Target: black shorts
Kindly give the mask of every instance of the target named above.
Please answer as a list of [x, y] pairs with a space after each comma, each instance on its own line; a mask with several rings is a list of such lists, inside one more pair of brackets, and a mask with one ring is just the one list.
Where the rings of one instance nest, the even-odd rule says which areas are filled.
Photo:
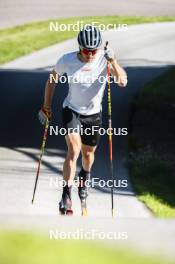
[[102, 113], [100, 112], [96, 114], [85, 116], [87, 115], [82, 115], [78, 113], [67, 107], [66, 107], [62, 109], [62, 120], [63, 126], [66, 130], [66, 134], [70, 134], [71, 133], [76, 132], [80, 133], [81, 139], [83, 144], [91, 146], [95, 146], [98, 145], [100, 137], [99, 130], [102, 124]]

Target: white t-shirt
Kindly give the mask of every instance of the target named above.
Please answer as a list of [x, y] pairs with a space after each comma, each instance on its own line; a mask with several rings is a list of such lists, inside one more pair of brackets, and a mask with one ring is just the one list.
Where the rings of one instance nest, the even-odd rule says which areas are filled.
[[102, 107], [102, 100], [106, 84], [107, 70], [107, 63], [104, 57], [104, 52], [101, 50], [99, 50], [96, 55], [95, 59], [91, 62], [87, 63], [80, 61], [77, 56], [77, 52], [73, 52], [65, 54], [60, 58], [56, 64], [54, 69], [58, 75], [62, 75], [66, 73], [68, 80], [69, 85], [69, 89], [68, 94], [63, 103], [63, 107], [67, 106], [78, 113], [85, 115], [89, 115], [97, 113], [101, 111]]

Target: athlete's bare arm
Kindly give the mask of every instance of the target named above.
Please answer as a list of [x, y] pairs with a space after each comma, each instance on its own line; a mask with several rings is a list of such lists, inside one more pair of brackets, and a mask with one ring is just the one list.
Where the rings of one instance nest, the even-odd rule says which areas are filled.
[[124, 69], [118, 64], [116, 59], [114, 59], [111, 63], [111, 74], [115, 77], [117, 78], [118, 84], [119, 86], [124, 87], [127, 85], [127, 75]]
[[[46, 83], [45, 90], [44, 101], [44, 105], [43, 105], [45, 109], [49, 110], [47, 111], [51, 110], [52, 99], [54, 94], [55, 88], [55, 81], [53, 80], [59, 79], [59, 77], [57, 73], [53, 70], [50, 74], [48, 79]], [[52, 75], [52, 78], [49, 77]]]

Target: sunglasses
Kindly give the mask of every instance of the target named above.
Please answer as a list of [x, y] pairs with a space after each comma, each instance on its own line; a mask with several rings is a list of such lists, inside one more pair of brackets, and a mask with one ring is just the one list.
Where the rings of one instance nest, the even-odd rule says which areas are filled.
[[96, 54], [98, 50], [97, 49], [93, 50], [89, 50], [84, 48], [80, 50], [85, 54], [86, 55], [87, 55], [91, 54], [92, 56]]

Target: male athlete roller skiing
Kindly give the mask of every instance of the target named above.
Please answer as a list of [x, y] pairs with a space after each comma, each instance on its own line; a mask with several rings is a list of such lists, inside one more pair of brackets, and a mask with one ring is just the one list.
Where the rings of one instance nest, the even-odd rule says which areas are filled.
[[[59, 210], [61, 214], [73, 214], [72, 206], [71, 193], [72, 186], [76, 171], [76, 163], [81, 152], [82, 156], [82, 166], [79, 172], [79, 179], [78, 194], [81, 202], [82, 210], [82, 215], [86, 213], [86, 199], [88, 195], [88, 189], [86, 181], [90, 179], [92, 166], [94, 162], [94, 155], [99, 142], [100, 135], [98, 131], [102, 124], [102, 100], [106, 84], [106, 82], [100, 82], [101, 77], [107, 78], [107, 63], [110, 63], [110, 71], [113, 76], [117, 78], [117, 82], [119, 86], [124, 87], [127, 85], [127, 76], [125, 71], [118, 63], [112, 50], [107, 48], [101, 48], [102, 40], [101, 34], [98, 28], [90, 25], [85, 25], [78, 35], [79, 51], [64, 54], [57, 62], [52, 72], [55, 79], [57, 74], [59, 78], [64, 74], [71, 77], [68, 84], [69, 86], [68, 94], [63, 103], [62, 110], [62, 126], [68, 131], [65, 137], [67, 145], [67, 154], [63, 168], [63, 178], [66, 184], [63, 188], [62, 198], [59, 204]], [[51, 120], [52, 114], [51, 105], [55, 87], [55, 83], [50, 81], [50, 77], [46, 83], [45, 90], [44, 101], [43, 106], [39, 112], [39, 119], [42, 124], [46, 124], [47, 120]], [[84, 133], [74, 132], [74, 128], [82, 127], [84, 130], [89, 128], [91, 132], [94, 125], [97, 128], [94, 133]]]

